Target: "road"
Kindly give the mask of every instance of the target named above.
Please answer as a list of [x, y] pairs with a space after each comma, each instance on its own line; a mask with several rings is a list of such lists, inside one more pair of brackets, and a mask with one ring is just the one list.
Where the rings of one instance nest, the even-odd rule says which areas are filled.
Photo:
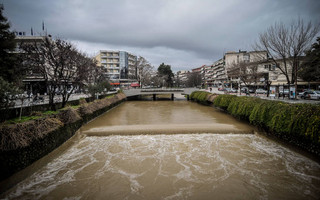
[[[271, 97], [267, 97], [266, 94], [252, 94], [251, 92], [250, 96], [253, 96], [258, 97], [262, 99], [272, 100], [281, 101], [289, 103], [305, 103], [316, 104], [320, 104], [320, 101], [314, 100], [307, 100], [298, 98], [297, 100], [292, 100], [287, 98], [283, 99], [282, 97], [278, 98]], [[34, 102], [32, 98], [25, 99], [23, 103], [23, 107], [26, 107], [36, 105], [47, 104], [49, 103], [49, 99], [48, 95], [42, 96], [44, 98], [43, 101], [39, 100]], [[72, 94], [69, 99], [69, 101], [76, 100], [81, 98], [85, 98], [90, 97], [90, 94], [86, 94], [80, 93], [82, 94]], [[219, 91], [218, 88], [212, 88], [212, 89], [211, 93], [220, 94], [225, 94], [225, 92], [223, 91]], [[17, 108], [21, 107], [21, 100], [15, 100], [15, 108]], [[62, 100], [62, 96], [58, 94], [55, 98], [55, 102], [61, 102]], [[240, 96], [239, 93], [230, 93], [235, 95]], [[241, 92], [241, 96], [246, 96], [246, 94]], [[211, 91], [207, 90], [202, 89], [202, 91], [210, 92]], [[107, 92], [110, 93], [115, 93], [113, 92]]]
[[[320, 104], [320, 101], [316, 100], [310, 100], [302, 99], [298, 98], [297, 100], [293, 99], [288, 99], [286, 96], [283, 100], [283, 97], [278, 98], [272, 97], [267, 97], [267, 95], [265, 94], [257, 94], [251, 93], [250, 96], [258, 97], [258, 98], [270, 100], [281, 101], [289, 103], [305, 103], [316, 104]], [[211, 94], [212, 93], [219, 94], [225, 94], [225, 92], [223, 91], [219, 91], [218, 88], [212, 88]], [[238, 93], [229, 93], [231, 94], [239, 96], [246, 96], [246, 94], [245, 93], [241, 93], [241, 95]], [[210, 92], [210, 90], [202, 90], [205, 91]]]

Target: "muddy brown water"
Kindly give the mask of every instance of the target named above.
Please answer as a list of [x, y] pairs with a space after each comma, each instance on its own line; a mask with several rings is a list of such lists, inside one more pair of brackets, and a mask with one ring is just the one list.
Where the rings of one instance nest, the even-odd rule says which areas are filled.
[[255, 132], [254, 128], [229, 116], [213, 108], [186, 101], [131, 101], [122, 104], [82, 127], [72, 144], [61, 150], [56, 150], [56, 156], [47, 160], [45, 165], [36, 170], [28, 177], [5, 193], [3, 199], [320, 199], [320, 164], [290, 149]]

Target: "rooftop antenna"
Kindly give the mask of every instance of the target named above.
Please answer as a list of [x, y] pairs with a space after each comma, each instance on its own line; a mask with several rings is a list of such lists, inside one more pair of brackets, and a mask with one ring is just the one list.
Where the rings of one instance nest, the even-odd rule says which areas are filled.
[[33, 28], [31, 26], [31, 36], [33, 36]]
[[45, 28], [45, 24], [43, 20], [42, 23], [42, 30], [45, 35], [46, 37], [47, 35], [47, 29]]

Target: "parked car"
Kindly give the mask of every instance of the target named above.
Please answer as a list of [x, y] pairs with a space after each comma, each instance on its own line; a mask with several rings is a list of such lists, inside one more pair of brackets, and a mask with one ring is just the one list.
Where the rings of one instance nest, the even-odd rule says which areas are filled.
[[245, 92], [249, 91], [249, 88], [247, 87], [242, 87], [241, 90], [241, 92], [245, 93]]
[[305, 92], [311, 91], [313, 90], [307, 89], [303, 89], [301, 93], [300, 91], [298, 94], [298, 97], [302, 98]]
[[263, 89], [259, 88], [255, 91], [257, 94], [267, 94], [267, 91]]
[[243, 87], [241, 88], [241, 92], [246, 93], [248, 91], [250, 93], [254, 93], [255, 91], [253, 88]]
[[310, 93], [310, 99], [320, 100], [320, 91], [312, 91], [314, 92]]
[[237, 90], [233, 88], [225, 88], [225, 91], [228, 93], [237, 93]]
[[307, 91], [302, 92], [302, 94], [299, 94], [300, 98], [303, 99], [310, 99], [310, 95], [309, 94], [314, 91], [310, 90], [309, 90]]
[[26, 93], [20, 93], [22, 94], [17, 94], [15, 95], [15, 99], [28, 98], [28, 94]]
[[311, 99], [320, 100], [320, 91], [313, 91], [310, 90], [305, 92], [301, 95], [302, 100], [303, 99]]

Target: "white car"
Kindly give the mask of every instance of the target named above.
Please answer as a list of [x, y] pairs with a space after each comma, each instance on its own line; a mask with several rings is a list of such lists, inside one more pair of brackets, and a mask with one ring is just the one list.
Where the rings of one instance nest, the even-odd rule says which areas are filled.
[[233, 88], [225, 88], [225, 91], [228, 93], [237, 93], [237, 90]]
[[310, 98], [311, 99], [320, 100], [320, 91], [310, 91], [308, 94]]
[[260, 88], [255, 91], [257, 94], [267, 94], [267, 91], [263, 89]]

